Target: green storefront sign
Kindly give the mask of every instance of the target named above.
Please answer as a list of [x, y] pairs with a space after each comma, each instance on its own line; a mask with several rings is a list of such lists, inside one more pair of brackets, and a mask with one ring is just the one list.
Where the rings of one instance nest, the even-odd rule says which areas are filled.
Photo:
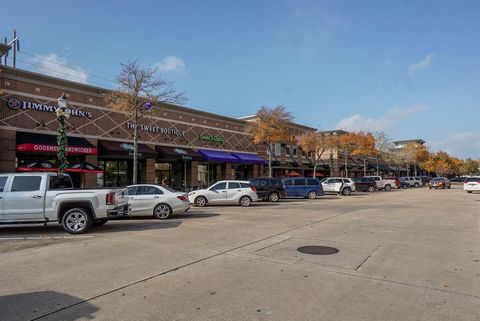
[[225, 139], [224, 138], [224, 137], [220, 135], [216, 135], [202, 134], [204, 135], [199, 135], [199, 139], [206, 142], [214, 142], [219, 144], [223, 144]]

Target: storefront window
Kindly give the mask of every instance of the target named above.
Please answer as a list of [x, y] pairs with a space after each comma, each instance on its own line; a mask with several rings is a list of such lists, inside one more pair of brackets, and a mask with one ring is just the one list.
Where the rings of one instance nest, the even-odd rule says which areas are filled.
[[156, 162], [155, 165], [155, 172], [156, 178], [155, 182], [158, 186], [164, 183], [170, 187], [176, 190], [185, 190], [184, 181], [184, 166], [183, 162]]
[[235, 179], [238, 180], [245, 180], [249, 179], [249, 166], [247, 165], [236, 165], [235, 168]]
[[199, 164], [198, 167], [198, 186], [202, 188], [203, 188], [207, 187], [220, 180], [221, 176], [221, 165], [219, 164]]
[[103, 181], [103, 186], [108, 187], [121, 187], [129, 185], [130, 181], [130, 173], [128, 161], [124, 160], [106, 160], [98, 162], [100, 168], [104, 168]]

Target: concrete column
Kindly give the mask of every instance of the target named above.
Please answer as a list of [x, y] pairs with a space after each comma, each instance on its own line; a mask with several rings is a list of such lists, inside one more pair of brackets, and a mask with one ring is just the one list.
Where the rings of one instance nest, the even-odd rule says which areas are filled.
[[0, 172], [15, 172], [16, 150], [16, 132], [13, 130], [3, 130], [3, 128], [0, 132]]
[[233, 180], [234, 178], [234, 170], [232, 167], [232, 163], [223, 163], [221, 167], [221, 179], [224, 180]]
[[155, 184], [155, 178], [156, 180], [155, 171], [155, 159], [153, 158], [148, 158], [144, 160], [143, 165], [141, 178], [141, 182], [147, 184]]
[[187, 168], [186, 187], [189, 188], [193, 188], [198, 186], [198, 162], [196, 161], [192, 161], [188, 163], [187, 164]]
[[[82, 187], [88, 188], [92, 188], [97, 187], [97, 174], [87, 173], [83, 174], [82, 175], [81, 181]], [[98, 161], [97, 155], [86, 155], [85, 157], [85, 161], [92, 164], [96, 166]]]

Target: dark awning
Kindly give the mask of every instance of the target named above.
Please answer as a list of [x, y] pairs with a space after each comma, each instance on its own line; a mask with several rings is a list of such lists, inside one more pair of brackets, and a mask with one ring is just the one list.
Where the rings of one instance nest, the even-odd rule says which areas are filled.
[[[99, 151], [99, 156], [117, 158], [129, 158], [133, 156], [133, 144], [113, 141], [98, 141]], [[137, 150], [139, 157], [148, 158], [154, 158], [157, 156], [157, 152], [151, 148], [144, 144], [138, 144]]]
[[155, 148], [158, 153], [160, 158], [168, 159], [183, 160], [187, 161], [190, 160], [196, 161], [200, 161], [203, 159], [201, 155], [191, 149], [187, 148], [182, 148], [166, 146], [156, 146]]
[[199, 149], [198, 151], [202, 156], [205, 161], [214, 162], [236, 163], [238, 163], [239, 159], [229, 153], [224, 152], [220, 151], [210, 150]]
[[[17, 152], [50, 153], [58, 153], [57, 137], [55, 135], [41, 134], [21, 132], [17, 132], [16, 137], [16, 148]], [[78, 137], [69, 137], [67, 139], [67, 154], [74, 155], [86, 154], [97, 155], [97, 148], [84, 138]]]
[[265, 164], [265, 160], [261, 158], [254, 154], [243, 153], [239, 153], [233, 152], [232, 154], [233, 156], [238, 158], [240, 163], [247, 164]]

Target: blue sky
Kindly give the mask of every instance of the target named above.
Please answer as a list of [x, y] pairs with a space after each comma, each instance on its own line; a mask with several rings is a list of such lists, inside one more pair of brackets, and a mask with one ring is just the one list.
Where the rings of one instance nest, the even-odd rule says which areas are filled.
[[18, 66], [104, 87], [112, 87], [121, 62], [136, 59], [145, 64], [157, 65], [161, 76], [175, 82], [175, 87], [187, 93], [186, 105], [236, 117], [252, 114], [262, 105], [272, 106], [282, 104], [295, 113], [297, 122], [322, 129], [383, 130], [395, 139], [424, 138], [433, 150], [443, 149], [457, 156], [480, 158], [480, 1], [412, 1], [281, 1], [221, 1], [69, 1], [66, 7], [64, 1], [0, 1], [0, 36], [10, 36], [11, 30], [16, 27], [22, 42]]

